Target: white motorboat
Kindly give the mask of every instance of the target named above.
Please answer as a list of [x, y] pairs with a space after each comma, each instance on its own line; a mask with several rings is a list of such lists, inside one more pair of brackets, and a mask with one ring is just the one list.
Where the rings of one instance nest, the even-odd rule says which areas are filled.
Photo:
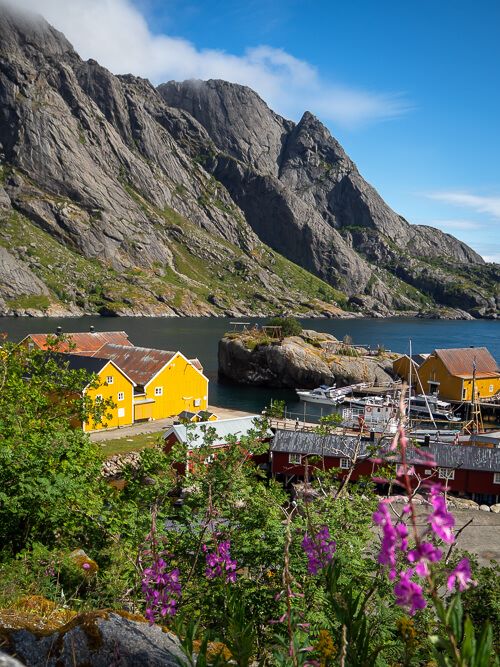
[[295, 390], [301, 401], [319, 403], [329, 405], [340, 405], [344, 400], [346, 395], [352, 391], [350, 387], [337, 388], [334, 386], [321, 385], [321, 386], [312, 390]]
[[421, 394], [416, 396], [411, 397], [409, 401], [409, 410], [410, 416], [419, 415], [438, 421], [460, 422], [460, 418], [454, 415], [451, 404], [447, 402], [440, 400], [434, 395], [429, 395]]

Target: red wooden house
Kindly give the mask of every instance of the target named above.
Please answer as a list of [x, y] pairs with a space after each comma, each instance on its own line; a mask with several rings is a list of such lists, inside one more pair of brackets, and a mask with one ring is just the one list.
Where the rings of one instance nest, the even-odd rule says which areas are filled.
[[[384, 451], [374, 452], [374, 443], [361, 440], [356, 436], [334, 435], [322, 436], [317, 434], [297, 431], [277, 430], [270, 451], [271, 474], [286, 484], [303, 480], [307, 464], [309, 476], [314, 476], [315, 468], [326, 469], [339, 468], [339, 477], [346, 475], [354, 465], [350, 480], [355, 481], [362, 477], [372, 477], [380, 467], [379, 457], [388, 454], [386, 446]], [[433, 444], [419, 450], [408, 448], [408, 461], [415, 470], [415, 483], [418, 477], [431, 477], [446, 484], [451, 492], [470, 498], [478, 502], [492, 504], [500, 502], [500, 448], [482, 447], [471, 445]], [[391, 452], [391, 461], [399, 462], [398, 456]], [[425, 452], [429, 459], [424, 458], [421, 452]]]

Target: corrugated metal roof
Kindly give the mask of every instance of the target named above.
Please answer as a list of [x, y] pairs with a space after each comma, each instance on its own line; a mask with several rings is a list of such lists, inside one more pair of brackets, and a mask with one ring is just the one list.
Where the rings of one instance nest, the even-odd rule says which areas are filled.
[[476, 376], [489, 377], [498, 376], [500, 372], [495, 360], [486, 347], [467, 347], [466, 348], [436, 349], [433, 353], [440, 358], [451, 375], [469, 378], [472, 378], [474, 359], [476, 366]]
[[[271, 446], [271, 451], [277, 451], [321, 456], [326, 455], [334, 457], [352, 457], [358, 437], [339, 435], [322, 436], [314, 433], [297, 431], [277, 430]], [[471, 445], [435, 444], [421, 449], [433, 456], [437, 466], [448, 468], [500, 472], [500, 448], [483, 447]], [[373, 443], [361, 440], [359, 452], [359, 458], [371, 457], [373, 449]], [[421, 455], [411, 447], [408, 451], [408, 463], [421, 461]], [[395, 455], [391, 451], [391, 458]], [[378, 453], [383, 454], [384, 449]]]
[[103, 356], [113, 360], [115, 364], [125, 372], [131, 379], [139, 385], [145, 385], [175, 356], [176, 352], [133, 346], [125, 346], [110, 344], [105, 344], [98, 352], [99, 356]]
[[[215, 440], [214, 444], [223, 444], [229, 436], [243, 437], [248, 435], [251, 431], [256, 429], [255, 420], [260, 417], [256, 415], [213, 421], [195, 423], [191, 425], [175, 425], [166, 430], [164, 434], [164, 438], [169, 437], [173, 432], [179, 441], [185, 443], [189, 441], [191, 447], [200, 447], [203, 443], [204, 435], [208, 429], [214, 429], [215, 435]], [[271, 436], [272, 432], [268, 430], [268, 435]]]
[[[312, 432], [293, 431], [292, 430], [277, 430], [271, 446], [271, 451], [277, 451], [307, 455], [316, 455], [320, 456], [325, 455], [332, 456], [347, 457], [351, 456], [355, 449], [358, 438], [357, 436], [337, 435], [322, 436]], [[366, 440], [360, 443], [362, 455], [366, 456]], [[370, 443], [372, 447], [374, 443]]]
[[[125, 346], [133, 346], [128, 337], [127, 333], [123, 331], [101, 332], [95, 332], [75, 332], [63, 334], [66, 341], [61, 343], [57, 351], [64, 352], [70, 351], [73, 353], [86, 353], [90, 354], [98, 352], [103, 345], [110, 343]], [[30, 339], [41, 349], [47, 349], [47, 337], [57, 338], [57, 334], [43, 333], [41, 334], [30, 334], [26, 337]]]

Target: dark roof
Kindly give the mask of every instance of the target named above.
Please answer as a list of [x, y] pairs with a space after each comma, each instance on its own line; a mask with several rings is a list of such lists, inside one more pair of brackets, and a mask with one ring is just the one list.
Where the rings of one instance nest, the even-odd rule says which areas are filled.
[[[102, 346], [108, 343], [118, 344], [124, 346], [133, 346], [130, 341], [126, 332], [122, 331], [114, 331], [110, 332], [75, 332], [64, 334], [66, 341], [61, 344], [57, 351], [65, 352], [71, 349], [71, 353], [87, 353], [91, 355], [99, 351]], [[40, 349], [47, 349], [47, 337], [57, 338], [56, 334], [45, 333], [41, 334], [30, 334], [26, 337], [32, 340]]]
[[175, 356], [176, 352], [133, 346], [126, 346], [107, 344], [102, 347], [99, 351], [99, 356], [103, 356], [110, 359], [132, 379], [136, 384], [144, 386]]
[[[307, 432], [278, 429], [272, 442], [271, 451], [303, 454], [312, 455], [325, 455], [337, 457], [351, 456], [355, 449], [356, 444], [358, 441], [358, 436], [338, 435], [321, 436], [313, 432]], [[366, 442], [362, 440], [360, 455], [366, 455]]]
[[486, 347], [466, 347], [466, 348], [436, 349], [433, 354], [439, 357], [451, 375], [468, 378], [472, 378], [474, 361], [476, 365], [476, 377], [491, 377], [500, 375], [499, 369], [495, 360]]
[[[323, 436], [309, 432], [282, 430], [277, 430], [271, 446], [271, 451], [335, 457], [351, 457], [355, 449], [358, 436], [333, 435]], [[466, 445], [443, 444], [439, 443], [426, 447], [421, 450], [433, 455], [437, 467], [455, 468], [463, 468], [469, 470], [500, 472], [500, 448], [495, 448]], [[361, 441], [358, 457], [365, 458], [371, 456], [373, 451], [373, 442]], [[422, 454], [410, 448], [408, 452], [408, 462], [413, 463], [422, 463]]]
[[72, 370], [85, 370], [91, 373], [97, 374], [109, 363], [109, 359], [94, 356], [90, 356], [71, 354], [62, 354], [58, 355], [62, 363], [68, 363], [68, 368]]

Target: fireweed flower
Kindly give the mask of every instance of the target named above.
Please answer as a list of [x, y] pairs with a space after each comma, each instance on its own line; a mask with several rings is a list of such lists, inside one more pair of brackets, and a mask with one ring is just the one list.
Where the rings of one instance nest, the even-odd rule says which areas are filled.
[[471, 577], [471, 572], [469, 560], [465, 558], [460, 561], [455, 569], [448, 575], [447, 586], [450, 591], [457, 585], [460, 592], [465, 590], [471, 586], [475, 586], [478, 584]]
[[306, 533], [301, 544], [308, 560], [308, 573], [314, 575], [332, 561], [336, 548], [336, 542], [331, 539], [328, 527], [325, 524], [315, 535], [311, 536]]
[[400, 573], [399, 580], [394, 587], [394, 592], [396, 596], [396, 603], [407, 610], [409, 615], [413, 616], [417, 610], [425, 608], [427, 603], [423, 595], [422, 587], [411, 580], [414, 570], [410, 568], [409, 570]]
[[431, 503], [433, 507], [433, 511], [428, 517], [428, 522], [430, 523], [432, 531], [441, 539], [448, 544], [454, 543], [453, 529], [455, 522], [453, 515], [448, 512], [445, 499], [441, 492], [441, 488], [435, 484], [431, 489]]
[[158, 616], [175, 615], [178, 601], [181, 595], [181, 587], [179, 579], [179, 571], [176, 567], [169, 572], [166, 562], [160, 557], [155, 560], [151, 567], [145, 569], [143, 573], [142, 588], [145, 598], [147, 607], [145, 612], [145, 616], [152, 625]]
[[383, 536], [378, 561], [380, 564], [389, 566], [389, 579], [392, 580], [396, 577], [396, 555], [397, 549], [405, 552], [408, 548], [408, 530], [404, 523], [393, 524], [389, 509], [386, 502], [381, 501], [378, 506], [377, 510], [372, 517], [375, 524], [381, 527]]
[[208, 579], [213, 579], [221, 577], [225, 575], [225, 579], [227, 583], [235, 583], [237, 577], [236, 572], [237, 564], [236, 560], [231, 559], [230, 552], [230, 541], [224, 541], [216, 544], [215, 552], [208, 552], [208, 546], [203, 545], [203, 550], [206, 554], [206, 566], [205, 574]]
[[421, 577], [425, 577], [429, 575], [430, 572], [428, 567], [428, 563], [437, 562], [442, 559], [442, 551], [429, 542], [422, 542], [414, 549], [409, 551], [407, 555], [408, 561], [411, 563], [417, 563], [415, 570], [416, 574]]

